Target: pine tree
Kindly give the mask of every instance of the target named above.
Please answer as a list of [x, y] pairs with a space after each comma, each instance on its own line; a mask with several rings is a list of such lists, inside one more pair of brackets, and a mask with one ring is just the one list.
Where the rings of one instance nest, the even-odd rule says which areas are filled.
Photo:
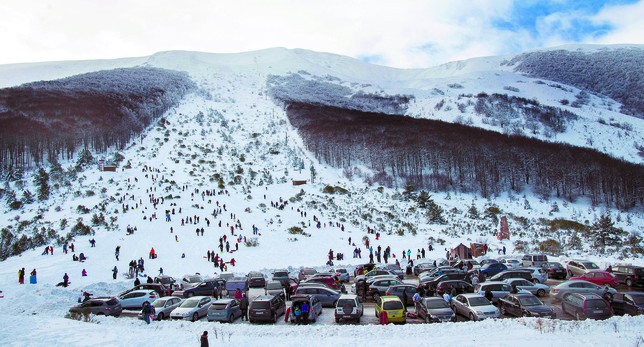
[[417, 206], [420, 208], [427, 208], [428, 201], [431, 199], [431, 195], [428, 194], [428, 192], [423, 190], [419, 194], [416, 198]]
[[594, 238], [596, 246], [600, 247], [601, 253], [605, 253], [606, 246], [612, 246], [620, 244], [623, 236], [625, 236], [626, 232], [619, 228], [615, 227], [610, 215], [606, 214], [602, 214], [600, 218], [594, 223], [591, 229], [591, 233], [590, 237]]
[[480, 218], [480, 214], [479, 214], [478, 210], [474, 204], [474, 202], [469, 209], [468, 212], [470, 218], [474, 219], [478, 219]]
[[34, 183], [38, 189], [38, 200], [43, 201], [48, 199], [50, 194], [49, 177], [48, 173], [42, 168], [39, 168], [38, 172], [34, 178]]
[[32, 194], [29, 190], [25, 190], [23, 191], [22, 202], [25, 204], [30, 204], [34, 202], [34, 198], [33, 193]]
[[443, 216], [443, 212], [444, 212], [443, 208], [436, 204], [433, 200], [434, 199], [429, 199], [427, 203], [428, 208], [426, 214], [430, 223], [437, 224], [446, 224], [446, 222]]

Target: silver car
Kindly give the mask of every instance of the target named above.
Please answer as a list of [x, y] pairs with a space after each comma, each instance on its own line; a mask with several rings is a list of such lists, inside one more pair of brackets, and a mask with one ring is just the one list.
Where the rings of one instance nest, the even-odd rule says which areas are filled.
[[453, 310], [456, 314], [460, 314], [467, 317], [472, 321], [476, 321], [488, 318], [500, 318], [500, 312], [491, 302], [481, 295], [472, 293], [468, 294], [460, 294], [451, 300], [451, 305]]
[[518, 269], [523, 270], [529, 271], [531, 272], [532, 280], [534, 283], [544, 283], [547, 281], [548, 277], [547, 272], [541, 267], [523, 267]]
[[534, 295], [539, 296], [537, 297], [542, 297], [549, 293], [550, 288], [546, 285], [539, 283], [534, 283], [525, 279], [521, 278], [511, 278], [504, 281], [510, 285], [515, 285], [519, 289], [528, 291]]
[[[475, 292], [483, 296], [488, 288], [492, 292], [493, 296], [492, 302], [497, 303], [499, 299], [511, 293], [512, 289], [510, 285], [505, 282], [499, 281], [487, 281], [480, 284], [475, 288]], [[524, 293], [529, 294], [529, 292], [524, 290], [519, 290], [519, 293]]]
[[[590, 282], [582, 280], [570, 280], [557, 285], [550, 288], [550, 295], [560, 300], [568, 293], [593, 293], [602, 296], [604, 292], [605, 287], [600, 286]], [[608, 291], [610, 295], [614, 295], [618, 292], [613, 288], [609, 287]]]
[[[151, 303], [155, 311], [155, 320], [163, 320], [170, 317], [171, 312], [178, 307], [181, 303], [183, 299], [179, 297], [173, 296], [166, 297], [160, 298]], [[139, 319], [143, 319], [142, 312], [139, 312], [138, 317]]]
[[207, 318], [209, 322], [214, 321], [233, 323], [235, 319], [236, 319], [242, 316], [242, 312], [241, 310], [239, 301], [232, 299], [220, 299], [213, 302], [210, 306], [207, 313]]
[[208, 296], [195, 296], [190, 298], [183, 301], [180, 306], [173, 310], [170, 316], [173, 319], [180, 319], [185, 320], [196, 321], [203, 317], [207, 315], [208, 309], [213, 300]]
[[204, 281], [205, 279], [202, 275], [198, 274], [197, 274], [192, 275], [188, 274], [183, 276], [180, 284], [180, 288], [185, 290], [186, 289], [191, 288]]
[[120, 303], [123, 309], [141, 309], [146, 301], [147, 302], [151, 303], [161, 296], [155, 291], [151, 290], [135, 290], [123, 295], [118, 297]]
[[428, 297], [422, 299], [418, 306], [417, 313], [419, 318], [424, 319], [425, 323], [440, 322], [456, 322], [456, 315], [452, 309], [449, 305], [444, 299], [437, 297]]

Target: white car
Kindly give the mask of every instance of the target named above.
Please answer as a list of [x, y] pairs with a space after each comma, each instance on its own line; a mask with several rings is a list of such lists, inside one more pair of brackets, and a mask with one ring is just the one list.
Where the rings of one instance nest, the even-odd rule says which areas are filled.
[[141, 309], [146, 301], [147, 302], [151, 303], [161, 296], [155, 291], [151, 290], [135, 290], [128, 293], [122, 295], [118, 297], [120, 303], [123, 309]]
[[500, 263], [505, 264], [507, 268], [510, 269], [516, 268], [522, 266], [522, 262], [517, 259], [501, 258], [499, 260]]
[[[179, 297], [173, 296], [165, 296], [167, 297], [160, 298], [152, 302], [152, 306], [155, 310], [155, 319], [160, 321], [170, 317], [171, 312], [179, 306], [184, 299]], [[141, 311], [138, 316], [139, 319], [143, 319], [143, 315]]]
[[451, 300], [451, 304], [452, 308], [456, 314], [460, 314], [468, 318], [473, 321], [476, 321], [488, 318], [500, 318], [500, 312], [491, 302], [481, 295], [477, 294], [469, 293], [467, 294], [460, 294]]
[[196, 321], [203, 317], [207, 315], [208, 309], [213, 300], [210, 296], [194, 296], [183, 301], [180, 306], [173, 310], [170, 316], [172, 320], [173, 319], [178, 319], [185, 320]]
[[205, 279], [204, 277], [199, 274], [194, 274], [192, 275], [188, 274], [183, 276], [180, 285], [183, 290], [191, 288], [204, 281]]

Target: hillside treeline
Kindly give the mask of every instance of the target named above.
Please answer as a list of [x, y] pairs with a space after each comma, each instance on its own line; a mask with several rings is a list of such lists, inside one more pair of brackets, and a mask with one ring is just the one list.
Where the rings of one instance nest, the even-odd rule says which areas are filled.
[[302, 136], [306, 146], [320, 161], [338, 168], [349, 169], [364, 165], [376, 173], [370, 178], [376, 183], [385, 185], [410, 184], [417, 189], [440, 191], [454, 190], [479, 193], [485, 197], [507, 191], [522, 192], [528, 187], [544, 197], [553, 196], [562, 197], [572, 201], [580, 197], [589, 197], [594, 204], [604, 204], [624, 209], [641, 206], [644, 196], [642, 187], [643, 167], [618, 160], [593, 150], [497, 133], [471, 127], [431, 120], [356, 111], [325, 106], [292, 103], [286, 108], [289, 120]]
[[93, 72], [52, 81], [41, 81], [10, 88], [0, 89], [0, 168], [32, 168], [51, 158], [70, 159], [81, 148], [88, 148], [100, 153], [110, 147], [122, 148], [134, 136], [138, 134], [196, 86], [185, 73], [163, 69], [138, 67]]
[[520, 54], [510, 61], [508, 65], [515, 65], [517, 70], [533, 76], [571, 85], [581, 89], [608, 96], [624, 104], [620, 112], [644, 118], [644, 66], [644, 49], [632, 47], [633, 48], [608, 49], [590, 52], [563, 50], [540, 51]]

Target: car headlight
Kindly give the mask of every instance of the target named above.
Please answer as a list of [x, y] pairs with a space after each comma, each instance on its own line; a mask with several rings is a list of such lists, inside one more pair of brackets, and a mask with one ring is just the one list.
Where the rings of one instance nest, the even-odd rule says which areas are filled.
[[481, 311], [476, 311], [476, 312], [478, 315], [482, 315], [484, 313]]

